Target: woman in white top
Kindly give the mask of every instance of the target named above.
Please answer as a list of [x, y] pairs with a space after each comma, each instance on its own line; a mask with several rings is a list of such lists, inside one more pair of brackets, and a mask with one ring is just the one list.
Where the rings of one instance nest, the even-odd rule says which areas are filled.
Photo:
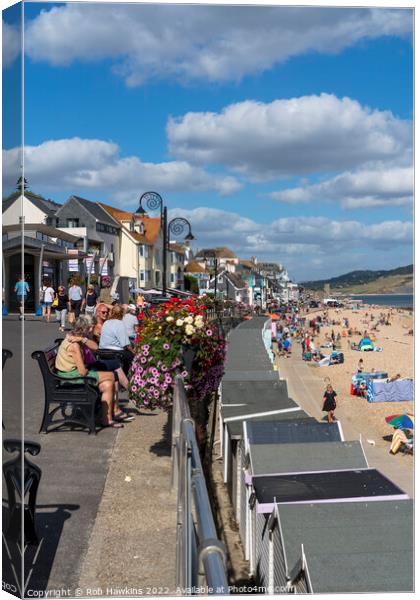
[[54, 300], [55, 292], [51, 285], [50, 280], [45, 280], [43, 286], [41, 290], [42, 292], [42, 313], [43, 317], [47, 316], [47, 322], [50, 322], [51, 314], [51, 310], [52, 304]]

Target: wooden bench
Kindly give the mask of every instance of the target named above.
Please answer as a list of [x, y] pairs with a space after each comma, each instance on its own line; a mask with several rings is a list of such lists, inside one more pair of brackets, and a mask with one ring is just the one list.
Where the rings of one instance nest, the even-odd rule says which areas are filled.
[[38, 361], [44, 384], [45, 399], [44, 412], [40, 432], [46, 433], [64, 425], [88, 428], [89, 434], [96, 431], [95, 418], [97, 410], [101, 407], [99, 390], [95, 379], [90, 377], [80, 377], [81, 384], [73, 383], [57, 374], [55, 367], [55, 361], [60, 343], [56, 343], [45, 350], [39, 350], [32, 353], [32, 358]]

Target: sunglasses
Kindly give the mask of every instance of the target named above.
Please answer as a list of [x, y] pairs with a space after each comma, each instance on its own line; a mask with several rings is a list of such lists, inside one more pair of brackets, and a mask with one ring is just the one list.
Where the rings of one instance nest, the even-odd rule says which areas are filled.
[[109, 314], [109, 311], [100, 311], [101, 314]]

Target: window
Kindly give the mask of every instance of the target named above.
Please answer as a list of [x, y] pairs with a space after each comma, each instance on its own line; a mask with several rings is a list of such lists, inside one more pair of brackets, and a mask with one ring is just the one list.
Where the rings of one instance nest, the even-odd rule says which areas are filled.
[[140, 281], [144, 282], [145, 280], [145, 273], [146, 272], [142, 271], [140, 273]]
[[66, 227], [79, 227], [79, 219], [77, 218], [67, 218], [66, 221]]
[[146, 270], [145, 272], [146, 276], [146, 281], [150, 281], [151, 279], [151, 272], [150, 270]]
[[146, 256], [145, 255], [145, 246], [141, 244], [139, 247], [139, 255], [142, 257]]
[[156, 286], [160, 285], [160, 273], [161, 272], [157, 271], [155, 273], [155, 284]]
[[171, 273], [170, 275], [170, 279], [171, 283], [175, 283], [175, 273]]
[[160, 262], [160, 254], [159, 250], [155, 250], [155, 260], [157, 264], [160, 264], [161, 260]]

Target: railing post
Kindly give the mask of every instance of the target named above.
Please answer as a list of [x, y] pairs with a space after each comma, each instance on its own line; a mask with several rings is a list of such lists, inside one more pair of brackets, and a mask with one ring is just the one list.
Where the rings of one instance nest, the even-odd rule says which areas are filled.
[[174, 489], [178, 486], [180, 451], [179, 453], [180, 428], [180, 399], [178, 379], [175, 380], [172, 413], [172, 425], [171, 448], [171, 488]]

